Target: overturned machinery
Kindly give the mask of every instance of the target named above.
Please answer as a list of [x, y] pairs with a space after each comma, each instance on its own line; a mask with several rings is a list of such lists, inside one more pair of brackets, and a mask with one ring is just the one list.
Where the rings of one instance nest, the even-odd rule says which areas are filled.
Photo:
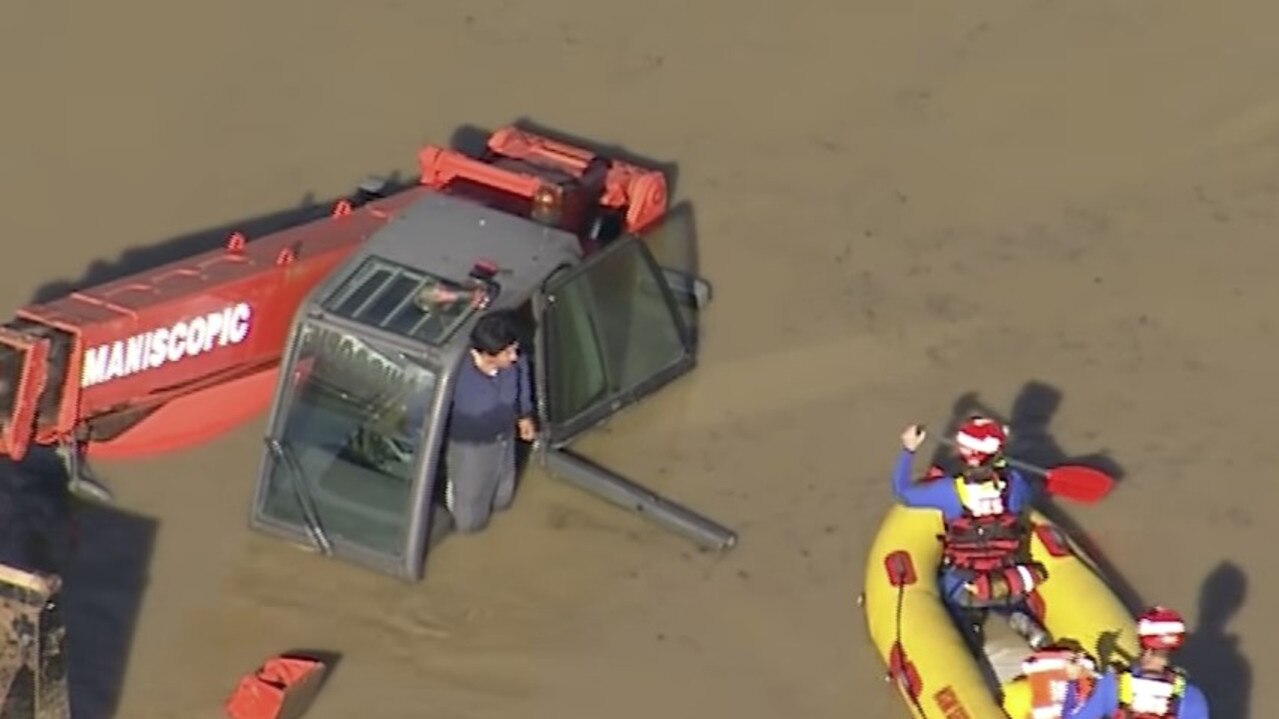
[[66, 632], [60, 604], [61, 579], [55, 575], [28, 572], [6, 565], [0, 565], [0, 621], [4, 629], [0, 637], [0, 696], [4, 697], [0, 709], [0, 719], [67, 719], [71, 717], [65, 646]]

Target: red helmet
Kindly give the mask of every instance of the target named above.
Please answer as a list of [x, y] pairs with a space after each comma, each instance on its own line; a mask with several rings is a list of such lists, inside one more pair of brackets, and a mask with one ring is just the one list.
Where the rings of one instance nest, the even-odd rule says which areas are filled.
[[1139, 616], [1137, 629], [1141, 646], [1146, 649], [1165, 650], [1174, 650], [1181, 647], [1185, 639], [1186, 629], [1184, 619], [1177, 611], [1161, 606], [1156, 606], [1148, 609]]
[[1002, 453], [1008, 437], [1008, 428], [993, 420], [985, 417], [975, 416], [964, 422], [959, 428], [955, 436], [958, 453], [965, 463], [971, 466], [982, 466]]

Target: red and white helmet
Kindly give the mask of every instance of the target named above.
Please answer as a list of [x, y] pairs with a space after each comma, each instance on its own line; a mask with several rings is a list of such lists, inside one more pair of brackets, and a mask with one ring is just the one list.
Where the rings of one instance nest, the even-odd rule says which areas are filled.
[[1008, 428], [993, 420], [985, 417], [975, 416], [965, 421], [959, 428], [955, 436], [955, 440], [960, 458], [970, 466], [980, 466], [1002, 454], [1008, 437]]
[[1139, 617], [1137, 630], [1141, 646], [1146, 649], [1165, 650], [1174, 650], [1180, 648], [1184, 642], [1186, 631], [1186, 626], [1181, 614], [1174, 610], [1160, 606], [1154, 606], [1144, 611]]

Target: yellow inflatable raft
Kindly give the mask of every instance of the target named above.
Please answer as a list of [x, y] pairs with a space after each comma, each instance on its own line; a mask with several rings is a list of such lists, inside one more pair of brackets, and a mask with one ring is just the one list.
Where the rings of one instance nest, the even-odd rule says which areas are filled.
[[[989, 630], [983, 656], [975, 656], [941, 601], [938, 580], [943, 525], [940, 511], [896, 506], [890, 509], [872, 546], [867, 564], [862, 601], [871, 638], [915, 719], [1031, 719], [1030, 687], [1020, 673], [1021, 661], [1032, 652], [1023, 639], [1009, 630], [1006, 637]], [[1037, 589], [1044, 605], [1044, 625], [1056, 640], [1071, 639], [1086, 649], [1103, 665], [1137, 655], [1135, 620], [1101, 577], [1094, 561], [1056, 525], [1039, 513], [1032, 513], [1032, 557], [1046, 566], [1050, 577]], [[987, 623], [992, 631], [1002, 621], [993, 615]]]

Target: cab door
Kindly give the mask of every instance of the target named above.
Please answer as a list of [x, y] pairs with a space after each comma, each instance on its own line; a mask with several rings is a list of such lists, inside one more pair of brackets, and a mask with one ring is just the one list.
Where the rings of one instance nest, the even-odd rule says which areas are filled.
[[0, 453], [18, 462], [24, 458], [32, 437], [40, 398], [46, 383], [46, 364], [48, 345], [47, 340], [28, 337], [8, 329], [0, 328]]
[[659, 266], [644, 239], [690, 226], [683, 222], [676, 224], [660, 223], [642, 237], [626, 236], [614, 241], [581, 264], [551, 277], [545, 285], [538, 317], [539, 397], [544, 439], [551, 448], [559, 449], [615, 413], [663, 387], [690, 370], [695, 364], [694, 340], [686, 302], [680, 302], [667, 280], [668, 271]]

